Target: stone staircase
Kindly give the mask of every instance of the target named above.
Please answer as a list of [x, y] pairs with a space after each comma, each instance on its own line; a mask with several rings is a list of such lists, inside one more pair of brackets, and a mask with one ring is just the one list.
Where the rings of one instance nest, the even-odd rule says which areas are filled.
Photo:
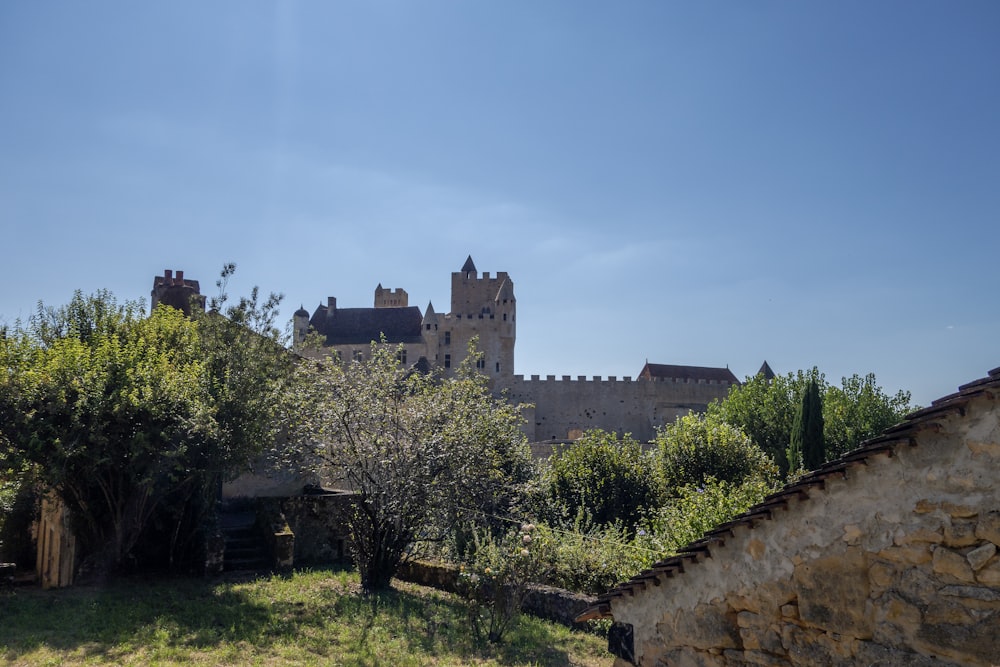
[[224, 508], [220, 514], [220, 526], [225, 543], [223, 566], [223, 571], [265, 571], [271, 569], [269, 550], [256, 524], [256, 516], [252, 509], [237, 508]]

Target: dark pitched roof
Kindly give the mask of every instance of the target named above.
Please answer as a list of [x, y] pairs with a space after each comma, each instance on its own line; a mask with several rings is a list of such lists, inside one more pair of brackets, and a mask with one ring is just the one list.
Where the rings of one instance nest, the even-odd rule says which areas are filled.
[[599, 597], [596, 602], [577, 617], [577, 622], [610, 616], [612, 599], [644, 589], [649, 582], [659, 586], [661, 580], [681, 575], [688, 566], [694, 565], [711, 556], [711, 549], [717, 544], [723, 544], [736, 526], [743, 525], [752, 529], [755, 523], [772, 519], [775, 509], [786, 507], [793, 496], [807, 502], [813, 489], [824, 489], [826, 479], [836, 475], [846, 475], [850, 466], [865, 465], [868, 458], [884, 453], [891, 455], [899, 446], [917, 446], [916, 433], [924, 428], [934, 428], [937, 419], [950, 414], [964, 415], [966, 405], [973, 399], [983, 395], [992, 396], [1000, 391], [1000, 366], [988, 372], [988, 376], [961, 386], [959, 391], [934, 401], [931, 406], [911, 413], [901, 422], [887, 429], [880, 435], [863, 443], [860, 447], [788, 484], [731, 521], [715, 527], [699, 539], [680, 549], [677, 554], [659, 562]]
[[762, 375], [765, 379], [770, 380], [775, 378], [776, 376], [766, 360], [765, 360], [760, 368], [757, 373], [757, 375]]
[[383, 334], [387, 343], [422, 343], [421, 330], [422, 315], [418, 307], [388, 308], [338, 308], [330, 309], [320, 305], [309, 323], [316, 331], [325, 337], [327, 345], [368, 344], [373, 341], [379, 341]]
[[470, 254], [467, 258], [467, 259], [461, 269], [462, 273], [475, 273], [478, 272]]
[[639, 377], [650, 379], [665, 378], [693, 381], [703, 380], [707, 382], [712, 381], [719, 383], [724, 381], [733, 384], [739, 384], [738, 378], [727, 368], [719, 368], [675, 365], [655, 364], [647, 362], [640, 372]]

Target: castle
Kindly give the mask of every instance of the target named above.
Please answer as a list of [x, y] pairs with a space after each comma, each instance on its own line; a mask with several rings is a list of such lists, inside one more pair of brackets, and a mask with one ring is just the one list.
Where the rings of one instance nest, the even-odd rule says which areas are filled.
[[330, 297], [311, 314], [302, 307], [294, 314], [294, 343], [300, 347], [311, 330], [320, 336], [325, 349], [337, 352], [342, 360], [361, 360], [369, 353], [370, 343], [384, 337], [387, 343], [401, 346], [400, 362], [418, 367], [433, 368], [450, 377], [467, 354], [468, 342], [478, 336], [479, 371], [487, 375], [496, 394], [504, 394], [513, 402], [533, 405], [524, 412], [526, 435], [531, 442], [575, 440], [587, 429], [599, 428], [622, 435], [628, 432], [641, 441], [652, 440], [657, 428], [691, 411], [702, 412], [712, 400], [724, 398], [739, 381], [728, 368], [646, 364], [636, 378], [549, 376], [545, 377], [514, 375], [514, 350], [516, 334], [516, 304], [513, 283], [506, 272], [479, 274], [470, 255], [459, 271], [451, 273], [451, 309], [447, 314], [438, 314], [430, 303], [424, 312], [410, 304], [406, 290], [376, 287], [372, 308], [338, 308], [336, 297]]

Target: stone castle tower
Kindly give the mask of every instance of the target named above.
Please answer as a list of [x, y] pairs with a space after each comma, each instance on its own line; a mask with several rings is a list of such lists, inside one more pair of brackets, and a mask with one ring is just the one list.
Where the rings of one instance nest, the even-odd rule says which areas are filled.
[[487, 272], [479, 274], [470, 255], [460, 270], [451, 275], [451, 311], [444, 314], [437, 313], [430, 302], [424, 312], [408, 303], [408, 294], [403, 288], [387, 289], [380, 284], [375, 288], [373, 308], [338, 308], [336, 297], [329, 297], [326, 305], [320, 305], [312, 315], [301, 307], [293, 317], [295, 345], [301, 345], [310, 329], [323, 338], [325, 348], [335, 351], [345, 360], [363, 358], [368, 354], [370, 342], [384, 337], [388, 343], [403, 346], [402, 361], [412, 364], [422, 360], [450, 377], [466, 357], [469, 343], [478, 337], [478, 351], [483, 355], [477, 365], [496, 384], [503, 385], [513, 377], [516, 325], [516, 304], [512, 282], [506, 272], [498, 272], [494, 278]]

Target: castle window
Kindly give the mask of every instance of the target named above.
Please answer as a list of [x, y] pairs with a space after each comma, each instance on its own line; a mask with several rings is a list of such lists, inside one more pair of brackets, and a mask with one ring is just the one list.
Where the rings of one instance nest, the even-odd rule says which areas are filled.
[[360, 350], [353, 350], [352, 353], [352, 357], [354, 361], [359, 362], [363, 360], [363, 352]]
[[507, 321], [507, 315], [505, 312], [503, 315], [503, 321]]
[[500, 372], [500, 363], [498, 362], [497, 361], [495, 366], [496, 370], [496, 374]]
[[407, 353], [405, 347], [397, 352], [397, 359], [399, 363], [405, 365], [407, 362]]
[[446, 331], [444, 335], [444, 344], [446, 345], [450, 345], [451, 343], [451, 333], [450, 331]]
[[450, 368], [451, 366], [451, 355], [449, 354], [445, 354], [444, 361], [444, 367], [446, 368]]
[[426, 330], [431, 330], [431, 325], [429, 322], [426, 326]]
[[485, 359], [481, 358], [477, 360], [477, 369], [482, 370], [485, 368]]

